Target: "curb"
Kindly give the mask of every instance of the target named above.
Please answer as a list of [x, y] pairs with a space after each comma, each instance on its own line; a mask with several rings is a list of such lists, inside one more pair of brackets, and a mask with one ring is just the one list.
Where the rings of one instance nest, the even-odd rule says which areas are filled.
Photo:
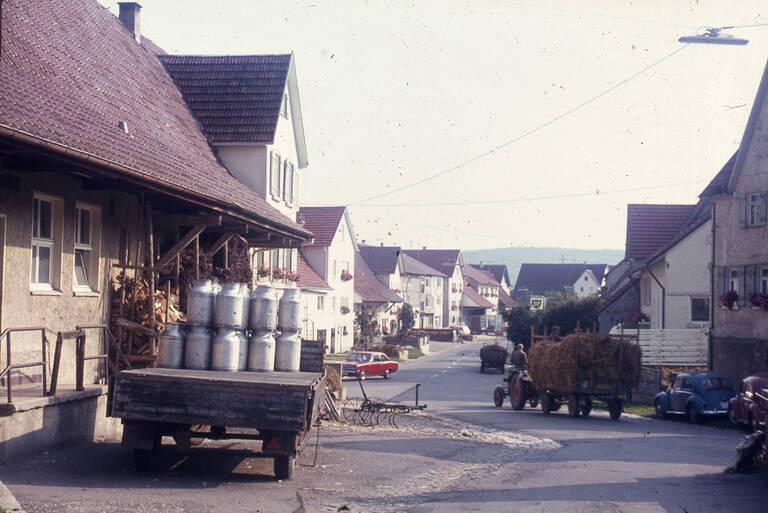
[[0, 481], [0, 511], [19, 513], [23, 513], [23, 511], [15, 498], [4, 484]]

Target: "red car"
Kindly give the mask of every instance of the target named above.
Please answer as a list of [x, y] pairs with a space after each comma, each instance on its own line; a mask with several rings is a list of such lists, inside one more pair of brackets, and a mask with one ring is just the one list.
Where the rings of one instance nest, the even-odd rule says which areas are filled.
[[768, 373], [763, 373], [750, 376], [742, 380], [738, 394], [729, 400], [728, 418], [735, 424], [742, 423], [748, 425], [753, 431], [758, 429], [762, 426], [766, 426], [766, 422], [768, 410]]
[[362, 381], [371, 376], [382, 376], [386, 379], [390, 379], [391, 373], [398, 371], [399, 366], [398, 362], [390, 360], [388, 356], [381, 352], [359, 351], [353, 351], [342, 364], [342, 376], [346, 376], [359, 377]]

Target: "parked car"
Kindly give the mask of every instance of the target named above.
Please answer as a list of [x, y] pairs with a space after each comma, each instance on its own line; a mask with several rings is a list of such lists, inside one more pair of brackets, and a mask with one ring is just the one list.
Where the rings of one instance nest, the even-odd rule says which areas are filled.
[[754, 431], [766, 425], [768, 406], [768, 373], [763, 373], [750, 376], [742, 380], [738, 394], [734, 397], [730, 399], [728, 412], [728, 416], [732, 423], [737, 424], [742, 423], [747, 425]]
[[669, 414], [685, 414], [692, 423], [696, 423], [704, 416], [726, 415], [728, 411], [729, 400], [734, 396], [733, 388], [730, 381], [724, 376], [718, 373], [709, 371], [699, 371], [701, 372], [683, 373], [679, 374], [675, 379], [672, 386], [656, 395], [654, 402], [657, 417], [664, 417]]
[[464, 324], [454, 325], [449, 328], [456, 330], [457, 334], [462, 341], [472, 341], [472, 336], [470, 328]]
[[380, 352], [362, 351], [353, 351], [342, 364], [342, 376], [347, 376], [358, 377], [362, 380], [372, 376], [383, 376], [385, 380], [390, 378], [391, 374], [397, 371], [399, 367], [398, 362], [392, 360], [385, 354]]

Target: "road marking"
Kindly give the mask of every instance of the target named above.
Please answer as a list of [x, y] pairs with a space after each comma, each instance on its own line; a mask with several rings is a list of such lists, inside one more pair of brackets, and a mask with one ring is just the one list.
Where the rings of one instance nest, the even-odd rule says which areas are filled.
[[429, 376], [429, 378], [435, 378], [440, 376], [437, 374]]

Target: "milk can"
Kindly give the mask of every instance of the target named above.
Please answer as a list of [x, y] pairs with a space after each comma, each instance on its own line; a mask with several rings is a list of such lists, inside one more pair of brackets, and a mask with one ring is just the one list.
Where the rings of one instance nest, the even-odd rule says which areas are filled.
[[291, 288], [285, 289], [279, 303], [278, 318], [278, 326], [284, 330], [298, 331], [300, 327], [301, 312], [300, 293], [299, 289]]
[[259, 285], [251, 296], [250, 304], [249, 327], [253, 330], [267, 330], [274, 331], [277, 326], [278, 300], [276, 290], [270, 286], [264, 285]]
[[171, 322], [167, 324], [164, 331], [159, 337], [158, 352], [156, 366], [163, 368], [182, 368], [184, 357], [184, 336], [182, 330], [182, 323]]
[[248, 364], [248, 370], [253, 371], [273, 371], [275, 366], [275, 341], [272, 332], [265, 330], [254, 332], [249, 341]]
[[233, 372], [238, 370], [240, 347], [240, 341], [237, 330], [229, 328], [219, 328], [217, 333], [213, 340], [211, 356], [211, 369], [219, 371], [229, 371]]
[[241, 294], [243, 298], [242, 317], [242, 330], [248, 329], [249, 324], [250, 310], [250, 293], [249, 288], [247, 283], [241, 283], [240, 286], [241, 290]]
[[206, 370], [210, 368], [211, 353], [212, 335], [211, 331], [205, 326], [192, 326], [188, 332], [185, 339], [184, 362], [184, 368], [189, 369], [202, 370]]
[[247, 370], [248, 358], [249, 342], [247, 337], [244, 331], [238, 331], [237, 334], [239, 341], [239, 347], [238, 370]]
[[298, 372], [300, 369], [301, 341], [296, 331], [284, 331], [277, 341], [275, 351], [275, 371], [281, 371]]
[[188, 291], [187, 310], [187, 321], [190, 326], [210, 326], [213, 320], [214, 308], [214, 290], [211, 280], [203, 279], [194, 281]]
[[240, 284], [234, 283], [226, 283], [217, 295], [215, 305], [214, 323], [217, 328], [228, 328], [236, 330], [243, 329], [243, 305], [244, 299], [241, 290]]

